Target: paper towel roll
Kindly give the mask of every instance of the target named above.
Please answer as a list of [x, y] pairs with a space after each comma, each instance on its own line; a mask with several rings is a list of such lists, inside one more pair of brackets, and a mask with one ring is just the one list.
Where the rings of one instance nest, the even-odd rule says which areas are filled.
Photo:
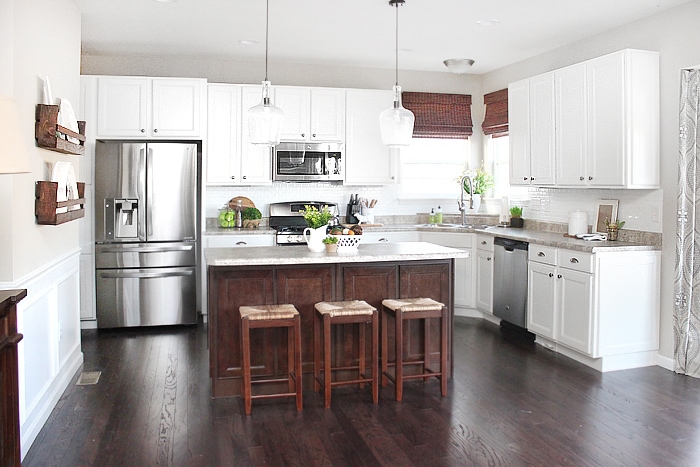
[[501, 202], [501, 208], [500, 212], [499, 221], [501, 223], [507, 223], [509, 220], [509, 200], [508, 196], [503, 196]]

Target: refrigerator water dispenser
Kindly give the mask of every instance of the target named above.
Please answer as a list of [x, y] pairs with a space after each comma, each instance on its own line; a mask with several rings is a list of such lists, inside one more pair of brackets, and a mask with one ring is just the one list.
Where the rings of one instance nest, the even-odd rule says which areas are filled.
[[105, 218], [106, 222], [105, 229], [105, 238], [112, 239], [138, 239], [138, 207], [139, 203], [138, 199], [113, 199], [111, 200], [105, 200]]

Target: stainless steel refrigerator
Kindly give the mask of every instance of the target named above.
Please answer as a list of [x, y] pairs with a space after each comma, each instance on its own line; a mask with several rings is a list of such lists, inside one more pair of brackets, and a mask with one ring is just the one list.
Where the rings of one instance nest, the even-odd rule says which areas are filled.
[[196, 323], [197, 213], [197, 197], [199, 149], [197, 144], [184, 143], [98, 142], [95, 151], [95, 247], [97, 324], [99, 328], [185, 324]]

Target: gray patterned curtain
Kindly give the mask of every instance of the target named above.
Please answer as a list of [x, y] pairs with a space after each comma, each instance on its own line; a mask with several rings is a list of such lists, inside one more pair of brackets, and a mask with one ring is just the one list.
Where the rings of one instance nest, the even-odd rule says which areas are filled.
[[680, 108], [679, 181], [675, 281], [674, 330], [675, 372], [700, 378], [700, 169], [700, 86], [700, 70], [682, 70]]

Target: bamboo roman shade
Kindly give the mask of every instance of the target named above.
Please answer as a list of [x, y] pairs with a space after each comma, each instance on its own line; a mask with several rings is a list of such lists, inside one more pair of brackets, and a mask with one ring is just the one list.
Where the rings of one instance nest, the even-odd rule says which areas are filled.
[[402, 92], [402, 105], [414, 113], [415, 117], [413, 136], [420, 138], [467, 139], [473, 132], [473, 127], [471, 115], [471, 96], [460, 94], [426, 93], [418, 92]]
[[485, 117], [481, 127], [485, 135], [492, 135], [493, 137], [504, 136], [508, 134], [508, 89], [501, 90], [484, 95], [485, 113]]

